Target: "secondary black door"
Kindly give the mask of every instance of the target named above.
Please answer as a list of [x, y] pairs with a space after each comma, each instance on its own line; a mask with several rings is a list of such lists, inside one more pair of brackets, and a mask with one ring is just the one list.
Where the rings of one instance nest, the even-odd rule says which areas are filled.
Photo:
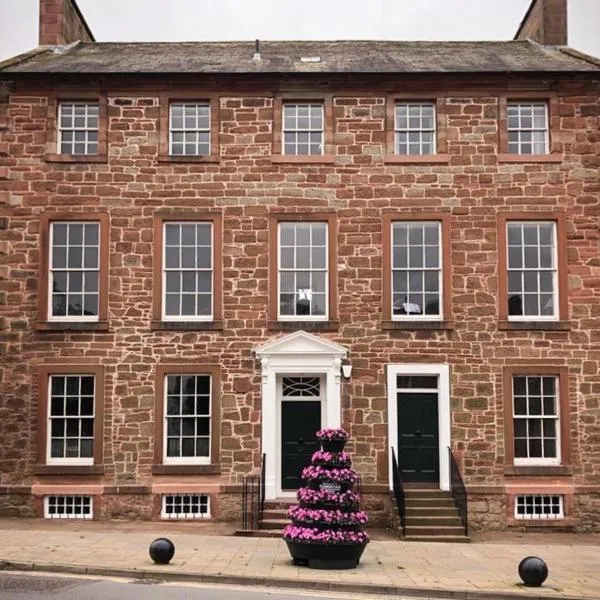
[[439, 482], [439, 448], [438, 425], [438, 394], [434, 392], [398, 392], [398, 461], [403, 480], [409, 482]]
[[319, 447], [315, 434], [321, 427], [321, 401], [282, 400], [281, 436], [282, 444], [281, 469], [282, 490], [295, 490], [302, 486], [301, 471], [310, 461], [311, 456]]

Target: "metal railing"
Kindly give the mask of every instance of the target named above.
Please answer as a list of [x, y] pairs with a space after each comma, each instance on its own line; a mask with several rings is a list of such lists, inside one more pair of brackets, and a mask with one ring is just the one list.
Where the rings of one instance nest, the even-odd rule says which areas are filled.
[[468, 504], [467, 491], [465, 486], [459, 469], [450, 447], [448, 447], [450, 476], [450, 484], [451, 492], [455, 502], [456, 507], [464, 529], [465, 536], [468, 536]]
[[243, 530], [257, 530], [261, 528], [263, 519], [265, 495], [265, 471], [266, 455], [263, 453], [260, 474], [250, 474], [245, 476], [243, 480], [242, 501], [242, 522]]
[[400, 526], [403, 538], [406, 534], [406, 509], [405, 502], [406, 498], [402, 482], [401, 475], [396, 455], [393, 447], [390, 448], [392, 459], [393, 490], [400, 521]]

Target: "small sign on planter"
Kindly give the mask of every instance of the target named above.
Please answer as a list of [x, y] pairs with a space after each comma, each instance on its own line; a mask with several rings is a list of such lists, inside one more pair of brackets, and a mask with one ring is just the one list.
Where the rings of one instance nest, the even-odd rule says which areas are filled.
[[341, 485], [339, 483], [331, 482], [321, 482], [320, 485], [320, 491], [323, 491], [331, 493], [339, 493], [341, 489]]

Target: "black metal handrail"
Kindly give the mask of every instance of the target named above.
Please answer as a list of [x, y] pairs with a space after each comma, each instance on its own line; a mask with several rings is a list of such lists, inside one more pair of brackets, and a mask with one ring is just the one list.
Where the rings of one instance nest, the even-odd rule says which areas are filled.
[[400, 526], [402, 533], [403, 538], [406, 533], [406, 510], [405, 501], [406, 499], [397, 458], [393, 447], [390, 448], [392, 459], [393, 490], [400, 521]]
[[465, 486], [457, 463], [450, 447], [448, 447], [450, 476], [450, 484], [451, 492], [455, 502], [456, 507], [464, 529], [465, 536], [468, 536], [468, 502], [467, 491]]
[[259, 474], [250, 474], [245, 476], [243, 480], [242, 501], [242, 512], [243, 530], [257, 530], [261, 528], [263, 519], [265, 496], [265, 475], [266, 455], [263, 453], [261, 464], [261, 470]]

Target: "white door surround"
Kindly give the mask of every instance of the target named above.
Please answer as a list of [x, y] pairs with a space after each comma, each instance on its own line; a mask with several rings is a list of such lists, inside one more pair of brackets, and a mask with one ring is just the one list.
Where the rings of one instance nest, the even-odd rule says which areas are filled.
[[299, 331], [277, 338], [253, 350], [261, 363], [261, 412], [262, 452], [266, 455], [265, 476], [265, 498], [274, 499], [282, 495], [279, 466], [281, 449], [278, 445], [281, 414], [278, 408], [279, 402], [277, 381], [281, 375], [318, 375], [324, 377], [324, 388], [322, 392], [322, 427], [339, 427], [341, 423], [341, 363], [349, 351], [343, 346], [324, 338], [319, 337], [304, 331]]
[[[396, 379], [398, 375], [438, 375], [438, 424], [439, 446], [439, 466], [440, 490], [450, 490], [450, 481], [448, 448], [451, 442], [450, 399], [450, 376], [449, 365], [443, 364], [404, 363], [400, 364], [387, 364], [388, 423], [388, 446], [393, 447], [397, 456], [398, 452], [398, 415]], [[393, 489], [393, 478], [391, 453], [388, 449], [389, 457], [389, 481], [390, 489]]]

